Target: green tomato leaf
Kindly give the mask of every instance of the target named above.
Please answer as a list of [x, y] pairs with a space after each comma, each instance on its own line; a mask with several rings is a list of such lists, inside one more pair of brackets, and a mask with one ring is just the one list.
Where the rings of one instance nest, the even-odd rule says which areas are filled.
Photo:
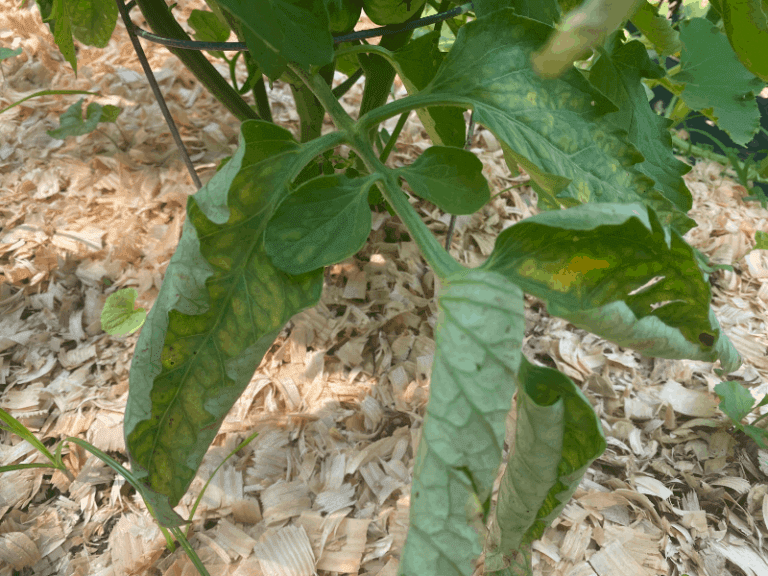
[[341, 144], [343, 136], [336, 131], [299, 146], [286, 129], [267, 122], [250, 120], [242, 123], [240, 147], [229, 161], [208, 183], [189, 199], [181, 240], [166, 270], [164, 282], [138, 340], [130, 374], [130, 385], [124, 423], [126, 445], [134, 474], [140, 479], [160, 518], [179, 523], [172, 510], [186, 491], [228, 411], [248, 384], [263, 357], [286, 322], [296, 313], [317, 303], [322, 289], [322, 269], [293, 277], [275, 268], [264, 250], [264, 229], [279, 203], [288, 195], [291, 183], [314, 157]]
[[523, 356], [519, 373], [520, 383], [517, 398], [517, 411], [515, 445], [499, 487], [498, 502], [486, 546], [486, 569], [491, 572], [504, 568], [504, 557], [516, 557], [518, 552], [527, 550], [561, 512], [575, 491], [589, 466], [606, 449], [606, 440], [599, 420], [588, 400], [577, 386], [565, 375], [553, 369], [533, 365]]
[[[355, 73], [360, 66], [356, 54], [346, 54], [336, 59], [336, 70], [344, 74], [349, 77]], [[337, 45], [339, 47], [346, 47], [349, 45], [355, 45], [352, 43], [345, 43]]]
[[72, 32], [77, 39], [84, 44], [101, 48], [106, 47], [116, 26], [118, 14], [116, 3], [110, 0], [64, 0], [68, 6], [68, 11], [72, 28]]
[[651, 61], [645, 48], [640, 42], [634, 41], [624, 44], [614, 37], [614, 42], [610, 42], [599, 50], [600, 56], [590, 69], [589, 78], [592, 84], [610, 99], [620, 110], [607, 114], [605, 118], [617, 128], [627, 128], [629, 141], [644, 155], [644, 161], [635, 165], [635, 169], [655, 181], [655, 186], [681, 213], [687, 213], [692, 207], [692, 196], [682, 176], [690, 171], [691, 167], [675, 158], [669, 129], [673, 122], [654, 113], [648, 104], [642, 78], [663, 78], [666, 71]]
[[102, 330], [112, 335], [125, 335], [133, 333], [143, 325], [146, 317], [146, 310], [143, 308], [134, 309], [135, 301], [138, 294], [135, 288], [127, 288], [116, 291], [107, 298], [101, 313], [101, 322]]
[[224, 42], [228, 40], [231, 31], [228, 26], [221, 22], [217, 16], [211, 12], [199, 10], [192, 10], [188, 22], [194, 31], [194, 38], [199, 41], [214, 42]]
[[680, 41], [679, 34], [672, 26], [670, 21], [666, 18], [658, 14], [658, 8], [652, 5], [645, 0], [631, 17], [631, 21], [636, 27], [652, 44], [658, 54], [664, 57], [681, 52], [682, 45]]
[[497, 273], [471, 269], [461, 271], [445, 279], [439, 295], [435, 339], [436, 347], [431, 377], [430, 396], [415, 462], [411, 494], [410, 525], [400, 564], [400, 574], [453, 576], [473, 574], [473, 563], [482, 550], [482, 538], [493, 486], [501, 462], [506, 420], [515, 391], [525, 324], [522, 291]]
[[245, 41], [252, 55], [266, 75], [272, 80], [277, 79], [285, 69], [287, 61], [294, 61], [307, 70], [312, 65], [323, 66], [330, 63], [334, 56], [333, 38], [330, 32], [329, 17], [324, 0], [276, 0], [258, 3], [258, 7], [248, 0], [219, 0], [220, 4], [226, 8], [243, 23]]
[[724, 28], [731, 46], [742, 64], [753, 74], [768, 82], [768, 55], [765, 50], [766, 42], [768, 42], [768, 3], [764, 0], [722, 0], [722, 13]]
[[503, 231], [497, 238], [493, 252], [480, 268], [497, 271], [529, 293], [545, 301], [549, 313], [622, 346], [640, 351], [644, 356], [713, 362], [719, 359], [724, 370], [731, 372], [740, 365], [740, 356], [723, 331], [710, 307], [711, 287], [704, 279], [693, 250], [677, 232], [663, 229], [653, 211], [638, 204], [588, 204], [564, 210], [541, 213], [519, 222]]
[[[194, 31], [194, 38], [199, 41], [212, 42], [224, 42], [228, 40], [231, 32], [230, 28], [216, 16], [213, 12], [198, 10], [192, 10], [188, 23]], [[224, 58], [225, 54], [221, 51], [207, 51], [212, 55], [219, 58]]]
[[342, 174], [319, 176], [303, 184], [281, 204], [268, 224], [265, 235], [265, 250], [276, 267], [291, 274], [300, 274], [342, 261], [356, 253], [363, 247], [371, 229], [371, 211], [367, 201], [368, 190], [379, 177], [375, 175], [351, 179]]
[[484, 206], [490, 199], [490, 190], [487, 182], [482, 173], [483, 166], [481, 161], [472, 153], [461, 148], [433, 146], [426, 150], [410, 165], [397, 170], [398, 175], [403, 177], [411, 187], [416, 195], [435, 204], [443, 211], [453, 214], [472, 214]]
[[425, 0], [362, 0], [363, 8], [370, 20], [376, 24], [381, 25], [399, 24], [404, 22], [410, 18], [425, 4]]
[[716, 385], [714, 391], [722, 399], [718, 407], [728, 416], [736, 428], [740, 430], [753, 439], [763, 449], [768, 448], [766, 441], [768, 431], [753, 425], [745, 424], [741, 422], [752, 410], [768, 403], [768, 396], [764, 397], [759, 404], [755, 406], [755, 399], [749, 391], [738, 382], [732, 381], [725, 381]]
[[72, 67], [75, 73], [77, 73], [77, 64], [74, 43], [72, 35], [71, 16], [72, 6], [65, 0], [52, 0], [48, 17], [45, 21], [48, 22], [55, 41], [60, 51], [66, 60]]
[[715, 386], [714, 391], [720, 397], [721, 401], [718, 407], [735, 423], [740, 423], [743, 418], [750, 413], [756, 400], [751, 393], [738, 382], [734, 381], [721, 382]]
[[738, 59], [727, 39], [718, 28], [705, 18], [694, 18], [680, 23], [680, 37], [683, 44], [681, 55], [681, 72], [674, 76], [676, 82], [684, 83], [685, 87], [680, 97], [689, 108], [696, 111], [712, 109], [711, 115], [717, 126], [726, 132], [737, 145], [744, 146], [754, 137], [760, 127], [760, 113], [754, 96], [764, 88], [764, 83], [753, 75]]

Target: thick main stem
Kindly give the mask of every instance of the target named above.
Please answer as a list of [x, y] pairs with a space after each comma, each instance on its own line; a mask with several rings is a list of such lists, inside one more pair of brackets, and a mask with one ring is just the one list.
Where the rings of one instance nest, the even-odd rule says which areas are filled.
[[[358, 60], [365, 73], [366, 79], [359, 114], [361, 116], [385, 104], [391, 91], [396, 72], [393, 66], [384, 58], [376, 54], [358, 54]], [[409, 42], [413, 34], [413, 30], [408, 30], [401, 33], [383, 36], [380, 41], [379, 46], [393, 51], [403, 47]], [[419, 18], [423, 10], [423, 6], [406, 21], [410, 22]], [[369, 141], [373, 141], [373, 127], [368, 135]]]
[[[244, 101], [233, 87], [224, 79], [207, 59], [203, 53], [193, 50], [169, 48], [209, 91], [215, 97], [235, 116], [241, 121], [249, 119], [260, 119], [255, 111]], [[167, 37], [177, 39], [189, 40], [189, 36], [176, 21], [163, 0], [137, 0], [137, 4], [154, 33]]]

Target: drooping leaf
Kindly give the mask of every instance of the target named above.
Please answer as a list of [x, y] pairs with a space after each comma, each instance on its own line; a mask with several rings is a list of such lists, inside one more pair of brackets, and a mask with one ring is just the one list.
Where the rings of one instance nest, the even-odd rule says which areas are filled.
[[401, 558], [399, 574], [410, 576], [455, 576], [472, 574], [474, 561], [482, 549], [483, 524], [489, 510], [492, 487], [501, 461], [506, 419], [516, 387], [517, 372], [520, 364], [524, 321], [522, 291], [498, 274], [472, 269], [458, 272], [445, 280], [438, 301], [439, 312], [435, 335], [436, 347], [431, 377], [430, 396], [414, 467], [408, 537]]
[[482, 173], [483, 165], [476, 155], [461, 148], [441, 146], [432, 146], [424, 151], [412, 164], [397, 170], [398, 174], [406, 180], [416, 195], [435, 204], [445, 212], [453, 214], [472, 214], [484, 206], [490, 199], [490, 190], [487, 182]]
[[[692, 207], [692, 196], [682, 177], [692, 168], [674, 157], [669, 129], [671, 122], [653, 112], [646, 99], [642, 78], [662, 78], [665, 73], [661, 67], [651, 61], [645, 48], [640, 42], [634, 41], [624, 44], [614, 37], [614, 42], [599, 51], [600, 55], [590, 69], [589, 80], [618, 107], [618, 111], [606, 115], [606, 119], [618, 127], [624, 127], [628, 133], [628, 138], [646, 158], [643, 162], [636, 164], [634, 168], [655, 181], [655, 187], [683, 213], [687, 213]], [[682, 233], [687, 230], [677, 230]]]
[[379, 178], [375, 175], [357, 178], [349, 178], [342, 174], [319, 176], [303, 184], [281, 204], [267, 226], [265, 236], [265, 250], [276, 267], [291, 274], [300, 274], [342, 261], [358, 252], [364, 245], [371, 230], [371, 211], [367, 200], [369, 187]]
[[727, 373], [735, 370], [741, 362], [740, 356], [722, 330], [710, 307], [711, 287], [703, 277], [692, 248], [675, 232], [663, 229], [652, 211], [640, 205], [590, 204], [559, 211], [546, 212], [527, 218], [504, 230], [497, 238], [493, 252], [480, 268], [499, 272], [522, 289], [546, 302], [548, 312], [597, 335], [650, 357], [681, 359], [685, 358], [713, 362], [718, 359]]
[[270, 217], [289, 191], [289, 184], [314, 157], [342, 143], [340, 133], [329, 134], [300, 146], [284, 128], [262, 121], [245, 121], [241, 126], [241, 143], [233, 158], [199, 191], [189, 199], [182, 237], [166, 272], [162, 287], [138, 341], [130, 373], [130, 388], [124, 423], [126, 444], [134, 473], [141, 479], [155, 510], [168, 523], [175, 514], [172, 509], [187, 489], [229, 409], [247, 385], [262, 358], [287, 320], [299, 311], [318, 302], [322, 286], [322, 269], [293, 277], [275, 268], [264, 251], [263, 232]]
[[584, 394], [569, 378], [556, 370], [531, 364], [523, 357], [520, 365], [515, 444], [500, 485], [498, 501], [486, 546], [485, 566], [488, 571], [501, 570], [505, 564], [504, 557], [513, 558], [530, 547], [532, 541], [541, 537], [544, 531], [561, 512], [570, 499], [590, 464], [605, 450], [606, 442], [599, 419]]

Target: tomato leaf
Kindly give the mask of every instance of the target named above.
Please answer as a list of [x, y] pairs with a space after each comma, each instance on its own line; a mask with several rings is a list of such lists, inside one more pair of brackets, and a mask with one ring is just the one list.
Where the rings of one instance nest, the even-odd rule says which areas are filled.
[[424, 151], [411, 165], [398, 169], [397, 173], [406, 180], [416, 195], [435, 204], [443, 211], [453, 214], [472, 214], [484, 206], [490, 199], [490, 190], [487, 182], [482, 173], [483, 165], [476, 155], [464, 149], [444, 146], [432, 146]]

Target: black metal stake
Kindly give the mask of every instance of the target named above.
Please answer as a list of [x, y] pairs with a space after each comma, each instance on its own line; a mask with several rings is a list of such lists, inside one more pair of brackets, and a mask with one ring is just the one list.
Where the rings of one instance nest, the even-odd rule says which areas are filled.
[[117, 6], [138, 58], [151, 87], [159, 106], [192, 179], [198, 190], [203, 187], [192, 162], [184, 145], [174, 121], [169, 111], [163, 96], [136, 34], [125, 4], [123, 0], [116, 0]]

